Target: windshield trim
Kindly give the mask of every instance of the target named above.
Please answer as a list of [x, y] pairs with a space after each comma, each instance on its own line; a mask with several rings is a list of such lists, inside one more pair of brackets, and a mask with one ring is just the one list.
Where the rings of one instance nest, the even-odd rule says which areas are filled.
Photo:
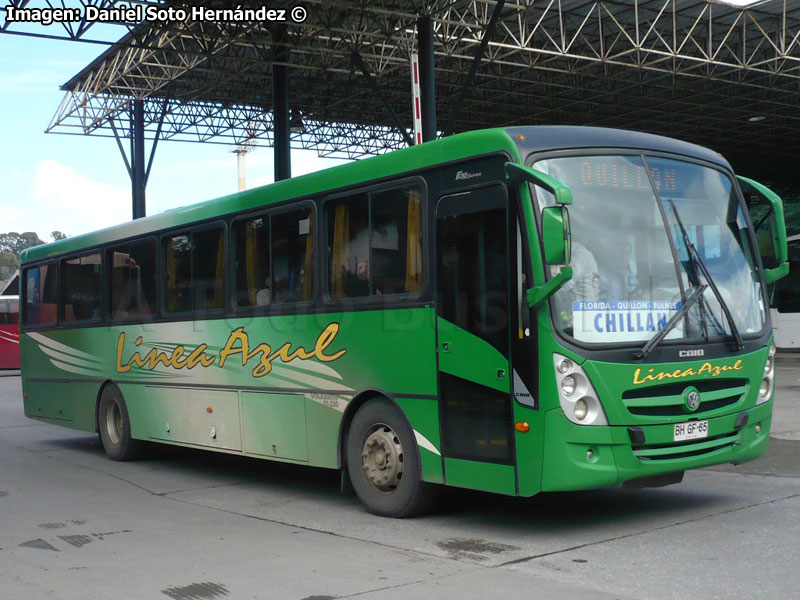
[[[647, 157], [657, 157], [682, 161], [713, 169], [719, 172], [729, 179], [747, 226], [747, 235], [755, 260], [755, 267], [760, 285], [762, 302], [765, 308], [764, 326], [759, 331], [740, 335], [743, 340], [753, 340], [762, 337], [771, 327], [771, 321], [762, 261], [754, 235], [753, 224], [737, 179], [732, 170], [721, 165], [695, 156], [641, 148], [612, 147], [608, 148], [589, 147], [561, 150], [551, 150], [530, 153], [525, 158], [524, 165], [535, 168], [535, 164], [542, 160], [557, 158], [612, 155], [619, 156], [635, 156], [641, 158], [645, 165]], [[584, 342], [566, 334], [555, 325], [552, 302], [547, 302], [551, 329], [561, 341], [582, 349], [599, 351], [608, 350], [638, 349], [641, 345], [641, 341], [631, 342]], [[676, 346], [704, 346], [729, 341], [715, 339], [707, 340], [701, 336], [663, 340], [660, 346], [666, 348]], [[538, 234], [539, 251], [544, 257], [544, 251], [541, 233], [542, 229], [541, 216], [535, 186], [529, 186], [531, 199], [534, 203], [534, 212]], [[552, 278], [549, 269], [545, 267], [545, 276], [548, 281]], [[671, 240], [670, 245], [674, 247]]]

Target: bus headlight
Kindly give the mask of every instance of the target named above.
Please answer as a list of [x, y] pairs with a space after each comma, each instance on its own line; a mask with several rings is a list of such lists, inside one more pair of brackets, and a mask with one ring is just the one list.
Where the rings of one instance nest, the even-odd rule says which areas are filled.
[[774, 385], [776, 345], [775, 347], [774, 341], [770, 346], [764, 369], [764, 375], [759, 390], [758, 396], [756, 399], [756, 405], [761, 404], [769, 400], [772, 395]]
[[608, 425], [606, 416], [597, 394], [583, 368], [564, 356], [554, 353], [554, 365], [560, 403], [564, 414], [571, 422], [582, 425]]

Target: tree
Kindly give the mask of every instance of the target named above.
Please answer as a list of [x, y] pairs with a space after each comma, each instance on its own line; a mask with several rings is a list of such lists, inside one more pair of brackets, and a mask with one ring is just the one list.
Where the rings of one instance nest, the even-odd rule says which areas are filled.
[[8, 232], [10, 233], [0, 234], [0, 281], [10, 278], [19, 269], [19, 257], [22, 251], [27, 248], [43, 244], [43, 240], [40, 239], [36, 233], [32, 232], [16, 233], [18, 232]]
[[18, 258], [20, 254], [24, 249], [35, 246], [40, 245], [44, 243], [35, 232], [26, 232], [22, 233], [12, 232], [0, 234], [0, 252], [10, 252]]
[[18, 268], [18, 258], [13, 253], [6, 251], [0, 251], [0, 283], [11, 278]]
[[52, 232], [50, 234], [54, 241], [58, 241], [64, 239], [68, 237], [67, 235], [57, 230]]

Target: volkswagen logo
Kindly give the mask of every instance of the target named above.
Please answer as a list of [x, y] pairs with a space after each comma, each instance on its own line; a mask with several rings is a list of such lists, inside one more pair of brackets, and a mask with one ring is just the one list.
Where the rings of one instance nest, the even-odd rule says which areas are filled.
[[687, 410], [691, 412], [697, 410], [700, 404], [700, 396], [698, 391], [694, 388], [688, 388], [684, 393], [685, 403]]

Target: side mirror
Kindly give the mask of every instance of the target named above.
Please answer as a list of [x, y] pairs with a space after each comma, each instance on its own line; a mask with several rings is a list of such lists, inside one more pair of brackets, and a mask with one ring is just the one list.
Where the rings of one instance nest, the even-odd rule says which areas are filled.
[[744, 177], [738, 176], [741, 186], [744, 190], [755, 194], [760, 198], [764, 199], [770, 208], [770, 213], [762, 221], [767, 218], [771, 219], [771, 238], [774, 255], [777, 266], [773, 268], [764, 268], [765, 283], [771, 284], [788, 274], [789, 270], [787, 236], [784, 216], [783, 203], [780, 197], [767, 187], [753, 180]]
[[[552, 193], [558, 206], [545, 208], [542, 212], [542, 244], [544, 248], [544, 262], [549, 265], [564, 265], [557, 273], [541, 284], [528, 289], [526, 293], [528, 304], [531, 308], [535, 308], [554, 294], [568, 281], [572, 278], [573, 272], [569, 263], [571, 259], [571, 235], [567, 205], [571, 204], [573, 199], [571, 189], [560, 181], [540, 171], [517, 163], [507, 162], [505, 166], [506, 179], [513, 183], [531, 183]], [[526, 202], [522, 211], [528, 233], [537, 231], [533, 208], [531, 202]], [[533, 237], [530, 241], [530, 252], [537, 252]]]
[[545, 207], [542, 212], [542, 232], [545, 262], [550, 265], [560, 265], [569, 264], [571, 257], [571, 241], [569, 221], [569, 214], [566, 206]]

